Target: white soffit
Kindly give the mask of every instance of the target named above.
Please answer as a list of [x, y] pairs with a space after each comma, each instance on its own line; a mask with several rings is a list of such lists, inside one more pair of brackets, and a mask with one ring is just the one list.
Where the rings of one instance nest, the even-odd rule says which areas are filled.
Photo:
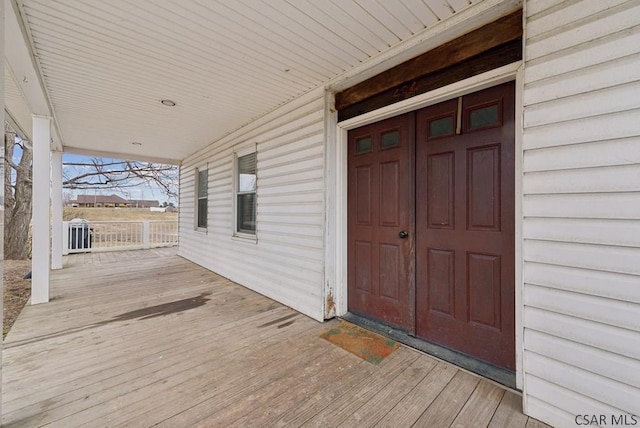
[[25, 99], [17, 83], [8, 68], [6, 66], [4, 72], [5, 97], [4, 102], [5, 110], [5, 119], [9, 121], [19, 135], [30, 140], [32, 132], [32, 111]]
[[[173, 0], [59, 0], [16, 0], [52, 107], [67, 150], [108, 152], [179, 160], [293, 98], [340, 76], [458, 12], [481, 0], [269, 0], [195, 0], [178, 2]], [[174, 100], [177, 105], [170, 108], [161, 104], [162, 99]]]

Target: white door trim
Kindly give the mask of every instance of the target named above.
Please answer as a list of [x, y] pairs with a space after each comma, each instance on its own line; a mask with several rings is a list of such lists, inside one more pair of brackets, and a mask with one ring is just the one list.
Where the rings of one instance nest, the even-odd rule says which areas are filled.
[[[335, 304], [335, 316], [346, 315], [348, 308], [347, 291], [347, 151], [348, 131], [369, 124], [457, 97], [514, 80], [516, 81], [516, 122], [515, 143], [516, 147], [515, 170], [516, 183], [515, 208], [515, 259], [516, 287], [515, 294], [516, 350], [516, 387], [521, 390], [523, 385], [522, 366], [523, 361], [522, 296], [523, 289], [522, 276], [522, 152], [522, 98], [523, 82], [521, 70], [522, 60], [446, 86], [338, 123], [336, 114], [329, 115], [326, 119], [330, 125], [335, 125], [335, 143], [328, 140], [328, 144], [332, 146], [331, 154], [327, 160], [327, 170], [331, 172], [327, 177], [327, 190], [334, 195], [333, 203], [327, 206], [327, 229], [331, 231], [326, 238], [327, 248], [336, 250], [326, 252], [326, 264], [327, 282], [335, 284], [333, 292], [333, 300]], [[328, 103], [333, 103], [333, 97], [328, 97]]]

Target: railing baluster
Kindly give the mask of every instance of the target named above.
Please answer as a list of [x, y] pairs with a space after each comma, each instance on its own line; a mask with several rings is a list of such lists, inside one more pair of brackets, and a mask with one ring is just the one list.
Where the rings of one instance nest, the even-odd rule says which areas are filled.
[[98, 221], [85, 224], [67, 222], [68, 226], [64, 228], [65, 252], [72, 253], [91, 251], [95, 252], [104, 251], [112, 251], [169, 246], [177, 246], [178, 238], [178, 221], [125, 221], [121, 222]]

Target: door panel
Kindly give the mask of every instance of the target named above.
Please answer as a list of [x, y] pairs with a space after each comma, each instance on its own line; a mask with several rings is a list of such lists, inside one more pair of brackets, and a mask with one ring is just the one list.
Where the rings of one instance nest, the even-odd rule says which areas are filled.
[[412, 328], [410, 304], [409, 258], [410, 240], [398, 237], [400, 231], [409, 231], [410, 221], [410, 180], [409, 160], [413, 141], [412, 124], [413, 114], [407, 114], [349, 132], [348, 235], [348, 293], [349, 311], [386, 322], [402, 328]]
[[433, 121], [457, 109], [458, 100], [453, 100], [417, 111], [416, 123], [416, 332], [418, 336], [501, 367], [515, 370], [514, 278], [514, 84], [509, 83], [462, 97], [461, 133], [444, 135], [433, 132]]

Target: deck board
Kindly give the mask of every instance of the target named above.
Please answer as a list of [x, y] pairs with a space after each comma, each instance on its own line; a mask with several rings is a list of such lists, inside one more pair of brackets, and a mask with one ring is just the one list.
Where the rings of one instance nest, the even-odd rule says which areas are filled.
[[335, 322], [319, 323], [177, 256], [174, 248], [124, 252], [76, 254], [65, 257], [64, 269], [51, 273], [51, 304], [27, 306], [8, 335], [3, 352], [3, 425], [10, 427], [90, 427], [273, 426], [466, 426], [545, 426], [521, 413], [520, 396], [409, 348], [401, 347], [376, 367], [318, 337]]

